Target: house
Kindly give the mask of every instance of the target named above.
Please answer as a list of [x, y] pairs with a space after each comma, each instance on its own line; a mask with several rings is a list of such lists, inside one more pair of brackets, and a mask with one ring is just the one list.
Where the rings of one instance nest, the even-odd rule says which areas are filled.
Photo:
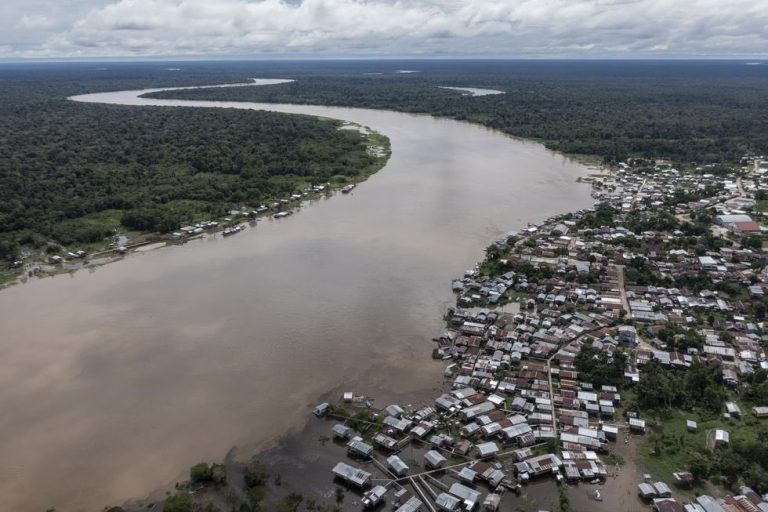
[[721, 429], [717, 429], [714, 433], [714, 443], [717, 448], [719, 446], [724, 447], [729, 447], [730, 437], [729, 432]]
[[686, 420], [686, 425], [688, 433], [689, 432], [697, 432], [698, 428], [697, 422], [693, 420]]
[[486, 458], [491, 457], [497, 454], [500, 450], [498, 446], [495, 442], [486, 442], [475, 445], [477, 450], [480, 458]]
[[462, 501], [458, 498], [446, 493], [440, 493], [435, 500], [435, 503], [440, 511], [449, 512], [454, 512], [460, 510], [461, 508]]
[[334, 475], [341, 480], [361, 488], [370, 484], [372, 477], [372, 475], [358, 468], [339, 462], [332, 470]]
[[365, 459], [369, 459], [373, 454], [373, 446], [369, 445], [358, 438], [356, 438], [347, 443], [347, 451], [350, 456], [357, 457]]
[[696, 498], [696, 505], [698, 505], [700, 509], [706, 512], [725, 512], [725, 510], [716, 499], [710, 496], [706, 495], [701, 495]]
[[623, 325], [618, 327], [618, 337], [620, 342], [633, 346], [637, 344], [637, 329], [633, 326], [627, 325]]
[[377, 433], [373, 438], [374, 443], [380, 446], [386, 450], [392, 451], [398, 448], [398, 442], [393, 438], [382, 433]]
[[616, 426], [604, 424], [601, 426], [601, 430], [604, 432], [606, 439], [613, 440], [617, 440], [619, 433], [619, 428]]
[[548, 473], [554, 473], [562, 466], [562, 462], [555, 454], [547, 454], [531, 458], [526, 461], [532, 475], [537, 476]]
[[423, 504], [416, 496], [411, 496], [397, 508], [396, 507], [395, 512], [419, 512], [423, 509], [421, 508]]
[[735, 222], [729, 225], [729, 229], [736, 234], [751, 233], [758, 233], [761, 231], [760, 227], [758, 223], [750, 220], [751, 221]]
[[752, 222], [753, 220], [750, 216], [741, 214], [737, 214], [735, 215], [719, 215], [715, 216], [714, 220], [715, 224], [731, 229], [730, 228], [733, 224], [747, 222]]
[[463, 467], [459, 472], [457, 476], [458, 476], [459, 480], [472, 484], [474, 483], [477, 476], [477, 472], [467, 467]]
[[467, 421], [473, 419], [478, 416], [489, 413], [497, 408], [492, 402], [486, 401], [475, 405], [468, 407], [462, 411], [463, 416]]
[[408, 420], [404, 419], [400, 419], [390, 416], [388, 416], [383, 419], [383, 424], [394, 429], [400, 433], [402, 433], [406, 430], [409, 429], [412, 423]]
[[435, 469], [441, 468], [446, 464], [447, 460], [441, 453], [436, 450], [430, 450], [424, 454], [424, 458], [425, 464], [428, 468]]
[[682, 504], [678, 503], [676, 500], [669, 498], [663, 498], [661, 499], [653, 499], [652, 504], [653, 509], [657, 512], [685, 512], [685, 509]]
[[694, 481], [694, 477], [692, 473], [688, 472], [676, 472], [672, 474], [675, 479], [677, 485], [681, 487], [688, 487], [692, 485]]
[[372, 489], [364, 493], [362, 501], [364, 508], [374, 508], [378, 505], [383, 502], [384, 497], [387, 492], [387, 488], [383, 486], [377, 485]]
[[657, 496], [660, 498], [670, 498], [672, 495], [672, 491], [666, 483], [662, 482], [657, 482], [652, 485], [656, 491]]
[[486, 497], [483, 503], [484, 510], [491, 512], [495, 512], [499, 510], [501, 502], [501, 495], [494, 493], [489, 493]]
[[629, 427], [631, 431], [642, 433], [644, 434], [646, 429], [646, 425], [645, 420], [637, 418], [629, 418]]
[[332, 430], [334, 438], [342, 440], [346, 440], [350, 438], [354, 432], [352, 428], [348, 426], [340, 424], [337, 424], [333, 426]]
[[454, 483], [449, 489], [450, 494], [461, 499], [464, 509], [470, 511], [474, 510], [479, 502], [481, 495], [481, 493], [459, 483]]
[[752, 413], [755, 417], [760, 418], [764, 418], [768, 417], [768, 406], [757, 406], [752, 408]]
[[731, 417], [740, 418], [742, 413], [740, 408], [736, 403], [732, 402], [727, 402], [725, 403], [726, 411]]
[[422, 439], [434, 429], [434, 424], [430, 422], [424, 422], [419, 424], [414, 427], [410, 430], [410, 436], [417, 439]]
[[387, 463], [387, 466], [393, 474], [394, 474], [398, 477], [402, 477], [408, 474], [410, 469], [398, 456], [392, 455], [386, 459]]
[[324, 416], [330, 412], [330, 404], [326, 403], [321, 403], [314, 408], [313, 412], [317, 417], [321, 417]]
[[722, 378], [725, 385], [733, 388], [738, 387], [739, 383], [739, 379], [735, 371], [729, 368], [727, 368], [722, 370]]
[[654, 486], [645, 482], [638, 485], [638, 494], [644, 499], [649, 501], [654, 499], [658, 497], [657, 492]]

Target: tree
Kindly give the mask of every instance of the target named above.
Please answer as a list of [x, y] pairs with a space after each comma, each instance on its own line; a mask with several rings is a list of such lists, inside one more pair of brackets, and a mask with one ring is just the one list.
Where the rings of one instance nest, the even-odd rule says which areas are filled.
[[335, 495], [336, 503], [340, 505], [344, 500], [345, 495], [344, 490], [343, 488], [337, 486], [335, 490]]
[[247, 487], [252, 488], [261, 487], [267, 484], [269, 476], [267, 469], [263, 464], [257, 461], [253, 461], [247, 464], [243, 470], [244, 479]]
[[565, 488], [561, 486], [559, 490], [559, 504], [561, 512], [571, 512], [572, 508]]
[[718, 465], [720, 473], [731, 483], [735, 482], [739, 477], [743, 471], [745, 466], [745, 462], [741, 457], [731, 450], [727, 450], [721, 456]]
[[761, 235], [748, 235], [742, 238], [742, 246], [756, 250], [761, 249], [763, 241]]
[[676, 391], [679, 387], [673, 376], [662, 368], [658, 363], [653, 362], [645, 365], [643, 371], [643, 377], [638, 385], [638, 405], [643, 408], [649, 409], [670, 408], [675, 400], [676, 396]]
[[195, 465], [190, 468], [190, 481], [194, 484], [203, 484], [211, 482], [213, 479], [213, 468], [206, 463], [200, 463]]
[[163, 512], [193, 512], [193, 503], [190, 494], [184, 492], [168, 497], [165, 502], [163, 508]]
[[712, 466], [712, 465], [708, 456], [699, 452], [691, 452], [688, 456], [688, 469], [698, 481], [709, 476]]
[[278, 512], [296, 512], [304, 499], [303, 495], [299, 493], [293, 492], [287, 496], [280, 500], [277, 508]]

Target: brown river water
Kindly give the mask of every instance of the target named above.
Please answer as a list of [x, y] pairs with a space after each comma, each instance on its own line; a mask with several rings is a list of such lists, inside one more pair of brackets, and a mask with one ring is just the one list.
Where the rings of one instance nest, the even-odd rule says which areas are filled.
[[393, 152], [388, 165], [349, 194], [318, 200], [288, 218], [260, 221], [256, 227], [226, 239], [216, 234], [182, 245], [127, 256], [123, 261], [74, 274], [36, 280], [0, 292], [0, 488], [1, 510], [32, 511], [55, 505], [60, 512], [94, 510], [140, 496], [177, 479], [195, 462], [220, 460], [231, 447], [244, 444], [265, 447], [285, 433], [302, 430], [317, 398], [342, 385], [362, 394], [394, 388], [399, 394], [420, 393], [439, 384], [443, 367], [430, 359], [432, 337], [441, 331], [444, 309], [453, 302], [449, 281], [482, 257], [485, 246], [506, 232], [554, 214], [591, 206], [588, 184], [575, 183], [587, 168], [538, 144], [515, 139], [482, 127], [450, 120], [385, 111], [311, 106], [140, 99], [141, 90], [85, 95], [76, 100], [115, 104], [244, 108], [306, 114], [352, 121], [388, 135]]

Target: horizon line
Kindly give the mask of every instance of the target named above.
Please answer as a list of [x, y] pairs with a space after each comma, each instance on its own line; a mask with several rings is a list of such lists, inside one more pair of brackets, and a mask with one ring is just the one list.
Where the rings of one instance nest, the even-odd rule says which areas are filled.
[[256, 57], [240, 56], [201, 56], [111, 56], [89, 57], [14, 57], [0, 58], [0, 64], [78, 63], [165, 62], [299, 62], [315, 61], [317, 62], [350, 61], [481, 61], [511, 62], [518, 61], [570, 61], [574, 62], [593, 61], [633, 61], [638, 62], [647, 61], [679, 61], [740, 62], [760, 64], [768, 63], [768, 56], [725, 56], [719, 55], [697, 56], [598, 56], [593, 57], [579, 56], [542, 57], [536, 56], [495, 57], [461, 56], [335, 56], [331, 57], [305, 56]]

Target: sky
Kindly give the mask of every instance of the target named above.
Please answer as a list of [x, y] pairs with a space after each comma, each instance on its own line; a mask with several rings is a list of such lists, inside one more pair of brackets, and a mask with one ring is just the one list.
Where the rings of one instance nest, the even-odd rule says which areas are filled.
[[214, 57], [282, 58], [449, 57], [541, 58], [757, 58], [768, 57], [768, 0], [0, 0], [0, 58], [111, 58]]

